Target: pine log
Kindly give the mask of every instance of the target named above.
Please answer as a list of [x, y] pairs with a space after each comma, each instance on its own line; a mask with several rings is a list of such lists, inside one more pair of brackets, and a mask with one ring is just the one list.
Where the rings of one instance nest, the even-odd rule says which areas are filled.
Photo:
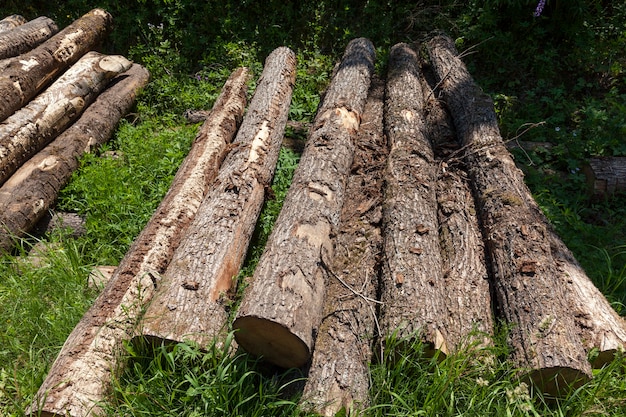
[[619, 192], [626, 192], [626, 157], [594, 157], [589, 160], [587, 165], [583, 166], [583, 171], [586, 176], [589, 190], [590, 193], [599, 196], [607, 196]]
[[17, 56], [32, 49], [53, 35], [58, 32], [58, 27], [54, 21], [46, 17], [40, 17], [6, 32], [0, 33], [0, 59]]
[[52, 142], [18, 169], [0, 188], [0, 251], [9, 251], [17, 239], [25, 236], [53, 205], [61, 188], [68, 182], [73, 172], [78, 168], [79, 158], [82, 154], [106, 142], [112, 135], [119, 121], [131, 108], [135, 100], [138, 90], [147, 84], [149, 75], [143, 67], [135, 64], [129, 70], [113, 79], [107, 89], [98, 96], [94, 103], [89, 106], [75, 123], [63, 132]]
[[234, 325], [236, 341], [247, 351], [281, 367], [300, 367], [309, 361], [321, 317], [328, 271], [322, 265], [322, 259], [332, 259], [333, 250], [330, 236], [338, 224], [340, 211], [344, 200], [345, 186], [353, 157], [355, 138], [368, 92], [376, 50], [368, 39], [358, 38], [349, 43], [338, 69], [332, 79], [316, 118], [284, 204], [255, 271], [252, 281], [245, 291]]
[[89, 51], [94, 49], [107, 33], [112, 21], [111, 15], [102, 9], [94, 9], [31, 51], [9, 60], [8, 64], [0, 74], [0, 121], [5, 119], [28, 102], [53, 79]]
[[377, 333], [376, 321], [379, 269], [382, 253], [382, 238], [380, 228], [382, 212], [382, 179], [388, 151], [383, 129], [383, 106], [384, 82], [374, 79], [364, 109], [352, 166], [346, 189], [338, 233], [332, 242], [337, 252], [332, 260], [323, 259], [330, 273], [323, 317], [301, 402], [306, 410], [324, 416], [335, 416], [342, 408], [349, 415], [368, 406], [370, 383], [369, 365], [372, 358], [372, 342]]
[[275, 50], [268, 56], [253, 98], [233, 144], [234, 148], [224, 161], [213, 186], [211, 194], [206, 196], [185, 235], [162, 279], [160, 288], [147, 310], [141, 324], [141, 333], [150, 341], [159, 344], [171, 342], [193, 341], [203, 348], [212, 343], [217, 337], [218, 346], [227, 330], [228, 313], [224, 304], [228, 302], [245, 255], [264, 201], [265, 192], [270, 186], [278, 159], [296, 77], [296, 56], [289, 48], [282, 47]]
[[4, 183], [23, 163], [44, 147], [78, 118], [85, 108], [91, 104], [112, 78], [130, 68], [131, 62], [121, 56], [105, 56], [93, 51], [83, 57], [47, 89], [28, 104], [0, 124], [0, 184]]
[[6, 17], [0, 20], [0, 33], [10, 30], [26, 23], [27, 23], [27, 19], [20, 15], [15, 14]]
[[475, 192], [478, 212], [486, 241], [487, 254], [494, 280], [495, 293], [500, 312], [511, 325], [509, 343], [512, 349], [511, 359], [516, 366], [524, 370], [525, 378], [535, 382], [545, 393], [559, 395], [591, 378], [591, 367], [587, 359], [590, 346], [602, 342], [607, 342], [598, 348], [624, 349], [624, 322], [616, 314], [588, 278], [565, 253], [564, 246], [534, 200], [500, 135], [492, 102], [475, 83], [459, 57], [452, 40], [445, 36], [437, 36], [429, 42], [430, 57], [440, 81], [445, 100], [450, 109], [464, 151], [464, 157]]
[[438, 235], [437, 204], [434, 185], [437, 173], [433, 152], [424, 120], [424, 106], [417, 55], [407, 44], [397, 44], [390, 50], [385, 110], [385, 126], [390, 146], [390, 152], [385, 177], [385, 193], [383, 207], [383, 231], [385, 258], [383, 262], [381, 287], [381, 330], [384, 337], [393, 335], [401, 341], [410, 341], [418, 337], [426, 346], [426, 355], [448, 354], [448, 339], [443, 320], [447, 312], [442, 294], [443, 269]]
[[492, 345], [493, 327], [493, 318], [490, 282], [486, 262], [483, 236], [477, 220], [475, 203], [465, 167], [459, 157], [460, 153], [452, 119], [443, 101], [437, 98], [439, 94], [432, 69], [420, 56], [423, 76], [421, 80], [425, 98], [425, 116], [430, 142], [433, 146], [438, 168], [435, 188], [437, 197], [440, 245], [443, 265], [444, 298], [448, 313], [445, 322], [451, 351], [474, 350], [478, 353], [488, 354], [487, 350], [481, 349]]
[[78, 417], [100, 414], [100, 402], [104, 400], [114, 374], [123, 365], [118, 362], [124, 341], [130, 340], [134, 333], [141, 313], [150, 299], [177, 246], [206, 194], [224, 156], [227, 145], [233, 138], [245, 107], [247, 69], [240, 69], [232, 75], [213, 107], [213, 111], [201, 128], [189, 154], [179, 169], [168, 192], [146, 226], [136, 239], [105, 288], [69, 336], [26, 414], [35, 416]]

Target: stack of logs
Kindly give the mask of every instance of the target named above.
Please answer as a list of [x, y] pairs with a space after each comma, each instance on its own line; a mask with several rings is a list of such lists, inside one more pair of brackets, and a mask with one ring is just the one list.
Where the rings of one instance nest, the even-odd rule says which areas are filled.
[[[606, 364], [626, 344], [626, 325], [592, 283], [556, 234], [533, 199], [500, 136], [492, 103], [473, 81], [448, 36], [437, 36], [423, 46], [423, 58], [410, 45], [398, 44], [391, 49], [386, 83], [374, 76], [375, 47], [365, 38], [350, 42], [319, 107], [289, 191], [253, 277], [249, 279], [232, 326], [238, 346], [281, 367], [309, 367], [302, 407], [326, 416], [368, 406], [368, 369], [377, 336], [382, 350], [389, 335], [406, 342], [422, 341], [427, 355], [443, 357], [458, 350], [489, 346], [495, 316], [510, 323], [511, 361], [529, 381], [548, 394], [556, 396], [592, 378], [592, 368]], [[286, 123], [296, 71], [295, 54], [282, 46], [269, 55], [244, 118], [247, 69], [236, 69], [224, 87], [165, 198], [92, 307], [70, 335], [28, 412], [33, 415], [77, 416], [96, 415], [118, 368], [122, 342], [137, 338], [159, 343], [191, 341], [202, 347], [221, 342], [230, 325], [229, 318], [237, 276], [274, 171]], [[587, 360], [591, 350], [598, 353], [592, 364]]]
[[10, 251], [18, 240], [26, 235], [55, 202], [58, 192], [67, 182], [78, 165], [78, 157], [108, 140], [112, 135], [119, 121], [130, 109], [140, 88], [147, 84], [149, 75], [143, 67], [132, 63], [122, 56], [107, 56], [94, 51], [102, 41], [111, 27], [112, 19], [109, 13], [100, 9], [93, 9], [60, 32], [52, 20], [43, 16], [27, 23], [21, 16], [10, 16], [0, 22], [0, 252]]

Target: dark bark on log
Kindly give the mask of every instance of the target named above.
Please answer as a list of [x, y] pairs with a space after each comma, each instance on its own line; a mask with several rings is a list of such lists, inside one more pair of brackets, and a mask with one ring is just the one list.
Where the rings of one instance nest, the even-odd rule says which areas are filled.
[[[488, 255], [494, 279], [495, 292], [501, 313], [508, 322], [514, 324], [510, 331], [509, 342], [513, 349], [511, 359], [516, 366], [526, 370], [525, 375], [547, 393], [558, 394], [589, 379], [591, 375], [591, 367], [587, 360], [590, 344], [602, 340], [607, 342], [602, 348], [624, 348], [624, 323], [589, 280], [565, 253], [564, 247], [531, 195], [502, 140], [491, 100], [482, 93], [457, 55], [453, 42], [448, 37], [438, 36], [429, 43], [431, 60], [440, 79], [444, 97], [450, 108], [460, 140], [465, 150], [465, 159], [474, 189]], [[585, 292], [593, 293], [595, 302], [582, 298]]]
[[213, 108], [211, 115], [201, 128], [189, 154], [179, 169], [168, 192], [148, 223], [136, 239], [103, 291], [69, 336], [27, 413], [31, 415], [83, 417], [89, 415], [97, 415], [100, 411], [99, 403], [105, 398], [112, 376], [122, 366], [116, 362], [124, 342], [133, 336], [141, 313], [153, 295], [154, 291], [174, 252], [209, 188], [225, 155], [227, 146], [234, 136], [244, 111], [247, 71], [241, 69], [231, 76]]
[[323, 416], [335, 416], [343, 407], [350, 416], [354, 411], [368, 407], [370, 382], [369, 367], [372, 356], [372, 342], [378, 331], [376, 323], [379, 269], [382, 253], [382, 238], [380, 230], [382, 207], [382, 178], [388, 152], [383, 131], [383, 106], [384, 82], [374, 79], [364, 110], [350, 176], [347, 185], [338, 234], [333, 240], [335, 256], [327, 267], [330, 273], [323, 317], [301, 403], [305, 409]]
[[0, 21], [0, 33], [10, 30], [26, 23], [27, 23], [27, 19], [20, 15], [14, 14], [16, 15], [11, 15], [4, 18]]
[[447, 313], [442, 293], [443, 275], [441, 253], [438, 234], [437, 205], [434, 185], [436, 180], [437, 170], [423, 115], [424, 106], [417, 55], [407, 44], [397, 44], [390, 52], [385, 109], [385, 125], [390, 146], [390, 151], [385, 181], [385, 198], [383, 208], [383, 230], [385, 257], [382, 270], [381, 313], [381, 327], [384, 337], [394, 334], [400, 340], [409, 340], [418, 337], [425, 343], [427, 355], [448, 354], [448, 338], [443, 321]]
[[33, 50], [9, 61], [8, 65], [0, 74], [0, 121], [5, 119], [28, 102], [53, 79], [89, 51], [94, 49], [107, 33], [112, 21], [110, 14], [101, 9], [94, 9], [48, 40]]
[[322, 259], [332, 259], [331, 235], [338, 224], [340, 211], [344, 200], [345, 186], [353, 157], [355, 136], [359, 128], [360, 118], [367, 97], [375, 54], [374, 46], [368, 40], [360, 38], [350, 42], [339, 67], [324, 98], [283, 206], [250, 285], [245, 292], [242, 303], [233, 326], [237, 330], [235, 337], [240, 346], [248, 351], [282, 367], [300, 367], [309, 360], [322, 313], [325, 289], [328, 273], [322, 265]]
[[6, 32], [0, 33], [0, 59], [14, 57], [31, 50], [53, 35], [58, 31], [58, 27], [54, 21], [46, 17], [40, 17]]
[[597, 157], [590, 159], [588, 165], [582, 168], [587, 178], [589, 192], [598, 196], [605, 196], [613, 194], [617, 192], [626, 192], [626, 157]]
[[147, 83], [149, 76], [146, 70], [135, 64], [131, 69], [112, 80], [109, 87], [90, 105], [76, 122], [61, 134], [51, 143], [25, 163], [0, 188], [0, 251], [9, 250], [13, 245], [15, 239], [25, 236], [54, 203], [60, 190], [69, 180], [73, 171], [77, 169], [80, 156], [107, 141], [112, 135], [119, 121], [130, 109], [134, 103], [137, 92]]
[[425, 116], [430, 142], [433, 146], [438, 168], [436, 188], [439, 228], [439, 235], [443, 266], [444, 297], [448, 314], [445, 320], [451, 351], [480, 349], [492, 345], [493, 325], [491, 291], [486, 261], [483, 237], [477, 220], [475, 204], [465, 167], [459, 159], [460, 153], [452, 119], [444, 103], [436, 98], [439, 94], [431, 67], [422, 60], [422, 86], [426, 100], [425, 107]]
[[146, 312], [141, 325], [141, 333], [151, 341], [157, 343], [191, 341], [204, 348], [216, 338], [219, 346], [227, 330], [228, 313], [225, 306], [244, 258], [264, 201], [265, 190], [270, 187], [280, 150], [296, 77], [296, 56], [289, 48], [281, 47], [272, 52], [268, 57], [258, 85], [243, 122], [233, 144], [234, 148], [222, 164], [211, 193], [204, 200], [173, 257], [161, 281], [160, 288]]
[[0, 184], [4, 183], [22, 164], [45, 146], [79, 117], [83, 110], [92, 103], [100, 92], [104, 90], [111, 78], [129, 69], [132, 64], [126, 58], [119, 56], [106, 56], [91, 51], [82, 58], [45, 91], [24, 107], [0, 124]]

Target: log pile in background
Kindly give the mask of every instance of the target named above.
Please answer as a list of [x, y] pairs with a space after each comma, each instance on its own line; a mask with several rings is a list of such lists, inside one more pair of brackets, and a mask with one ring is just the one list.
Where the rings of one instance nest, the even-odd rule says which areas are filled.
[[24, 237], [55, 202], [57, 193], [77, 167], [76, 158], [89, 149], [90, 142], [94, 145], [101, 144], [111, 136], [118, 122], [129, 110], [139, 89], [147, 83], [148, 75], [144, 69], [119, 56], [105, 56], [94, 51], [110, 29], [112, 18], [105, 10], [94, 9], [54, 36], [58, 28], [50, 19], [43, 17], [27, 22], [15, 17], [7, 18], [4, 26], [17, 22], [17, 26], [0, 32], [0, 57], [9, 57], [0, 62], [0, 252], [10, 251], [18, 239]]
[[[368, 404], [367, 362], [372, 358], [372, 341], [394, 334], [404, 340], [423, 340], [426, 353], [444, 355], [472, 346], [489, 345], [495, 315], [512, 324], [509, 337], [512, 361], [543, 393], [559, 395], [591, 378], [592, 366], [602, 366], [626, 346], [626, 325], [585, 274], [536, 205], [501, 138], [491, 101], [479, 91], [448, 37], [437, 36], [428, 43], [427, 65], [408, 44], [392, 47], [383, 113], [382, 84], [371, 89], [375, 47], [364, 38], [350, 42], [314, 120], [300, 163], [278, 219], [232, 325], [240, 347], [281, 367], [310, 366], [302, 403], [310, 412], [333, 416], [343, 408], [349, 413]], [[205, 347], [221, 334], [227, 314], [218, 303], [232, 287], [276, 161], [292, 89], [294, 68], [286, 48], [276, 50], [283, 62], [264, 76], [233, 146], [225, 148], [243, 114], [243, 74], [235, 72], [222, 93], [235, 95], [229, 105], [222, 96], [201, 129], [207, 137], [217, 132], [217, 145], [203, 145], [203, 136], [193, 145], [212, 148], [215, 155], [199, 164], [200, 153], [193, 148], [161, 205], [146, 228], [142, 231], [96, 302], [73, 331], [29, 410], [30, 414], [84, 416], [97, 412], [113, 370], [121, 342], [137, 335], [161, 342], [192, 340]], [[586, 359], [591, 350], [600, 352], [593, 365]], [[26, 179], [35, 168], [15, 173]], [[154, 297], [143, 320], [140, 314]], [[46, 168], [47, 156], [35, 166]], [[451, 112], [437, 99], [441, 94]], [[227, 151], [231, 153], [217, 171]], [[10, 178], [4, 186], [18, 183]], [[216, 177], [215, 187], [207, 186]]]

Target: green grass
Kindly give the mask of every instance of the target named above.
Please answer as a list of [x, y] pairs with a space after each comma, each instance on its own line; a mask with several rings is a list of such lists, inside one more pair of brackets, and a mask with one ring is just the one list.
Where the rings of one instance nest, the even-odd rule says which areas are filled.
[[[581, 169], [587, 157], [601, 155], [626, 156], [626, 57], [623, 46], [626, 39], [626, 6], [618, 2], [549, 2], [544, 17], [531, 18], [536, 1], [471, 1], [381, 2], [252, 2], [168, 0], [106, 1], [97, 2], [113, 13], [117, 25], [104, 47], [108, 52], [123, 53], [149, 68], [153, 80], [139, 98], [136, 109], [121, 124], [111, 142], [94, 155], [86, 155], [69, 185], [61, 192], [57, 208], [77, 212], [86, 217], [87, 234], [76, 239], [61, 231], [43, 239], [53, 248], [39, 267], [14, 256], [0, 257], [0, 416], [22, 416], [64, 341], [97, 294], [87, 286], [87, 274], [94, 265], [117, 264], [158, 205], [189, 148], [198, 126], [185, 124], [181, 114], [187, 109], [210, 108], [226, 78], [236, 66], [247, 65], [259, 76], [265, 55], [283, 43], [295, 49], [298, 58], [297, 79], [289, 118], [309, 123], [315, 114], [319, 99], [348, 40], [356, 36], [370, 36], [379, 51], [377, 72], [384, 75], [386, 50], [395, 42], [423, 39], [432, 29], [443, 28], [454, 37], [460, 49], [474, 48], [465, 59], [478, 83], [494, 98], [504, 138], [551, 143], [551, 148], [515, 154], [536, 200], [592, 279], [622, 315], [626, 315], [626, 194], [599, 199], [587, 195]], [[626, 412], [626, 361], [621, 357], [594, 375], [594, 380], [557, 401], [549, 401], [518, 380], [518, 373], [506, 360], [505, 331], [500, 331], [489, 351], [466, 350], [439, 362], [423, 359], [421, 345], [406, 346], [371, 366], [372, 403], [365, 416], [623, 416]], [[126, 370], [114, 381], [107, 416], [230, 416], [305, 415], [297, 406], [303, 375], [301, 371], [279, 371], [243, 353], [227, 354], [223, 349], [179, 344], [166, 348], [128, 347]], [[251, 275], [279, 211], [299, 157], [294, 152], [282, 148], [273, 187], [275, 198], [266, 201], [239, 282]], [[90, 0], [48, 2], [7, 0], [0, 12], [52, 16], [61, 27], [96, 5]]]

